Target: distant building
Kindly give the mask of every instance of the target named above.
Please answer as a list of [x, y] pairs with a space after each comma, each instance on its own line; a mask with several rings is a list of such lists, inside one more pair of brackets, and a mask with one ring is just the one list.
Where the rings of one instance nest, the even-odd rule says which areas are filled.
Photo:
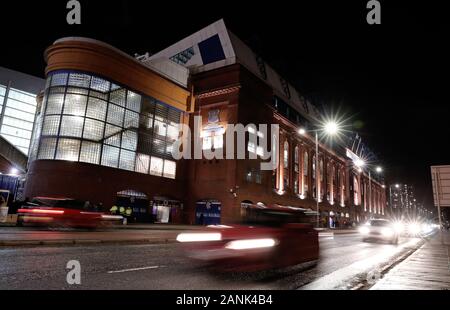
[[45, 86], [45, 80], [5, 68], [0, 67], [0, 190], [8, 190], [10, 193], [10, 200], [16, 198], [17, 189], [23, 180], [17, 176], [26, 173], [29, 148], [34, 125], [35, 115], [37, 104], [36, 98], [39, 93]]
[[28, 155], [33, 128], [37, 103], [36, 98], [40, 91], [44, 89], [46, 80], [15, 71], [6, 68], [0, 67], [0, 135], [24, 154]]
[[422, 203], [419, 203], [416, 197], [413, 186], [408, 184], [392, 184], [389, 188], [389, 209], [394, 215], [399, 216], [429, 216], [430, 211], [425, 208]]

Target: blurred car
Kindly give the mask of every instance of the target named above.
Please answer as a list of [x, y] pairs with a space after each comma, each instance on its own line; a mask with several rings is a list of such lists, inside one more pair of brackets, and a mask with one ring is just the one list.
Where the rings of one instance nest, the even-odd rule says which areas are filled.
[[18, 225], [35, 225], [55, 227], [69, 227], [92, 228], [108, 226], [122, 220], [122, 216], [111, 215], [96, 209], [96, 207], [89, 204], [88, 202], [67, 198], [36, 197], [31, 201], [22, 206], [18, 211]]
[[385, 219], [371, 219], [366, 224], [362, 225], [359, 229], [360, 234], [363, 236], [363, 242], [369, 241], [371, 240], [388, 241], [393, 244], [397, 244], [398, 242], [400, 233], [393, 222]]
[[277, 269], [306, 263], [317, 262], [319, 254], [318, 233], [310, 222], [309, 216], [302, 209], [277, 206], [268, 208], [247, 208], [243, 221], [237, 224], [209, 226], [199, 231], [178, 234], [177, 239], [183, 246], [189, 257], [195, 260], [203, 262], [217, 270], [228, 271], [251, 272], [272, 269]]

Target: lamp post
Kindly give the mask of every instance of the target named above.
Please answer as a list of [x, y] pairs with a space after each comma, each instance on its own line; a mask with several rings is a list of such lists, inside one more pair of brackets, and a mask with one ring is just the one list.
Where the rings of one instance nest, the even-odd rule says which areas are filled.
[[[319, 158], [319, 140], [318, 133], [320, 129], [316, 129], [318, 130], [314, 130], [315, 134], [315, 168], [316, 190], [316, 212], [317, 210], [316, 225], [318, 229], [320, 225], [319, 199], [319, 195], [320, 193], [319, 189], [320, 183]], [[326, 135], [333, 136], [338, 133], [340, 129], [338, 124], [334, 121], [330, 121], [325, 123], [322, 130]], [[306, 130], [301, 127], [298, 131], [300, 135], [306, 135]]]

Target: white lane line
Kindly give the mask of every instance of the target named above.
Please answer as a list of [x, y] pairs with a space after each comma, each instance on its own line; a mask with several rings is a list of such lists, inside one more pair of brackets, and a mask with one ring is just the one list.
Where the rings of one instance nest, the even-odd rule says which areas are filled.
[[108, 271], [108, 274], [119, 273], [129, 272], [136, 271], [147, 270], [151, 269], [155, 269], [160, 268], [165, 266], [149, 266], [147, 267], [133, 268], [120, 270], [112, 271]]

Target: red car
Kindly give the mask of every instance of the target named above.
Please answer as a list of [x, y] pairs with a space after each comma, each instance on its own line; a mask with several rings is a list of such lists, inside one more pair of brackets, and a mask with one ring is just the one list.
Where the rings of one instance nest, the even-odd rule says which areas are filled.
[[209, 226], [199, 231], [182, 233], [177, 236], [177, 241], [182, 244], [189, 257], [206, 263], [217, 269], [224, 271], [242, 271], [249, 272], [288, 267], [318, 260], [319, 253], [318, 232], [314, 229], [309, 216], [305, 209], [276, 206], [268, 208], [253, 207], [248, 209], [242, 223], [234, 225], [221, 225]]
[[67, 198], [36, 197], [18, 210], [18, 225], [28, 224], [41, 225], [53, 227], [69, 227], [94, 228], [108, 225], [122, 220], [121, 216], [110, 215], [100, 210], [96, 210], [93, 206], [83, 201]]

